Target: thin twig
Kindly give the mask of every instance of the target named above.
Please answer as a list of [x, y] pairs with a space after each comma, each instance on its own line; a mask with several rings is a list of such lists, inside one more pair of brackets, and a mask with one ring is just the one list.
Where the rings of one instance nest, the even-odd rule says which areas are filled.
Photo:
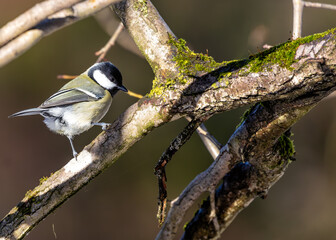
[[202, 123], [196, 130], [198, 134], [206, 148], [209, 152], [213, 159], [215, 160], [219, 154], [220, 150], [221, 149], [223, 145], [217, 141], [215, 137], [210, 134], [204, 124]]
[[304, 7], [308, 7], [321, 8], [332, 10], [336, 10], [336, 5], [320, 3], [312, 2], [308, 2], [301, 0], [292, 0], [293, 4], [293, 29], [292, 38], [295, 39], [300, 38], [302, 35], [302, 21], [303, 11]]
[[326, 9], [332, 10], [336, 10], [336, 5], [321, 3], [311, 2], [307, 2], [305, 1], [303, 2], [305, 7], [323, 8]]
[[57, 234], [56, 233], [54, 224], [52, 224], [52, 228], [55, 239], [57, 239]]
[[303, 12], [304, 4], [302, 0], [292, 0], [293, 4], [293, 23], [292, 38], [295, 39], [300, 38], [302, 34], [302, 16]]
[[196, 129], [200, 126], [201, 122], [200, 120], [191, 120], [188, 124], [178, 136], [171, 142], [169, 146], [160, 158], [155, 168], [155, 174], [158, 178], [159, 192], [159, 204], [158, 202], [159, 207], [157, 217], [160, 225], [164, 222], [165, 218], [166, 201], [167, 195], [167, 189], [166, 185], [167, 179], [165, 171], [165, 167], [172, 158], [172, 157], [190, 138]]
[[[214, 160], [216, 159], [220, 151], [220, 149], [224, 146], [212, 135], [211, 135], [205, 126], [203, 122], [196, 130], [198, 134], [206, 148], [207, 149]], [[184, 117], [190, 122], [192, 119], [188, 116]]]
[[94, 54], [97, 56], [99, 56], [96, 62], [101, 62], [104, 58], [107, 53], [112, 46], [114, 46], [117, 39], [120, 34], [124, 28], [124, 26], [122, 22], [120, 22], [116, 30], [113, 35], [112, 35], [110, 39], [106, 44], [106, 45]]
[[74, 75], [60, 74], [62, 75], [57, 75], [57, 79], [71, 80], [77, 77], [79, 75]]

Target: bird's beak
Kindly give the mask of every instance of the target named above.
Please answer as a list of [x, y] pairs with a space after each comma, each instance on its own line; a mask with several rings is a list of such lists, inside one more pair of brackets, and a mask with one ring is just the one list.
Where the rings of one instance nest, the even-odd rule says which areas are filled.
[[123, 86], [118, 86], [118, 89], [124, 91], [124, 92], [128, 92], [128, 90]]

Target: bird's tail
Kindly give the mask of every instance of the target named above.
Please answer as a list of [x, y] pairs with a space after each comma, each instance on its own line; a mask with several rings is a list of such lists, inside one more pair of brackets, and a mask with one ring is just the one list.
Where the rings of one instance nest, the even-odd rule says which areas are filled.
[[10, 118], [21, 116], [36, 115], [41, 114], [44, 110], [45, 112], [45, 109], [37, 108], [30, 108], [32, 109], [27, 109], [13, 114], [7, 117]]

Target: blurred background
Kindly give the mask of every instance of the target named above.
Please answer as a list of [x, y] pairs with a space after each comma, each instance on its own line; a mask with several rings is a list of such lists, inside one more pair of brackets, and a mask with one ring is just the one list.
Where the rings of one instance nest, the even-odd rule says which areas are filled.
[[[59, 74], [79, 74], [96, 61], [95, 54], [110, 38], [94, 18], [90, 17], [57, 32], [45, 38], [23, 55], [0, 70], [0, 212], [1, 218], [22, 199], [27, 190], [35, 187], [43, 176], [48, 176], [66, 164], [72, 156], [68, 140], [49, 131], [42, 122], [42, 118], [38, 116], [10, 119], [6, 116], [20, 110], [37, 106], [67, 82], [55, 78]], [[257, 199], [239, 215], [224, 233], [221, 239], [289, 239], [336, 239], [336, 204], [336, 124], [335, 97], [322, 102], [293, 127], [297, 161], [293, 162], [284, 176], [270, 191], [266, 200]], [[26, 238], [39, 240], [56, 239], [136, 239], [143, 240], [154, 239], [159, 230], [156, 219], [158, 189], [153, 167], [170, 142], [187, 123], [182, 119], [156, 129], [133, 147], [113, 165], [61, 206], [34, 229]], [[245, 1], [239, 0], [213, 1], [191, 0], [175, 0], [165, 1], [153, 0], [154, 4], [175, 34], [186, 40], [191, 48], [198, 52], [208, 53], [218, 61], [244, 58], [261, 50], [263, 44], [277, 45], [291, 38], [292, 20], [292, 1], [264, 0]], [[198, 173], [207, 168], [213, 161], [196, 134], [176, 155], [167, 168], [168, 180], [168, 199], [174, 199]], [[153, 73], [144, 59], [117, 45], [107, 54], [107, 59], [115, 64], [122, 72], [125, 86], [136, 93], [145, 94], [151, 89]], [[335, 27], [336, 11], [306, 8], [303, 15], [303, 36]], [[234, 130], [244, 109], [237, 110], [213, 116], [206, 124], [207, 128], [220, 142], [225, 143]], [[33, 0], [0, 0], [0, 25], [3, 25], [40, 1]], [[111, 122], [137, 99], [118, 93], [104, 121]], [[100, 132], [100, 128], [93, 128], [75, 139], [75, 147], [80, 150]], [[184, 223], [193, 215], [198, 204], [187, 215]], [[335, 3], [335, 0], [324, 0], [323, 3]]]

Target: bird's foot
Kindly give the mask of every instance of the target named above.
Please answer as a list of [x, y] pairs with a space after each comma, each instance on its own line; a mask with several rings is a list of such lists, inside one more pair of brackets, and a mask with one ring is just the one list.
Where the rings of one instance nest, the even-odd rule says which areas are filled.
[[109, 123], [104, 123], [102, 126], [102, 130], [105, 131], [110, 128], [111, 124]]
[[102, 122], [100, 123], [93, 123], [93, 125], [97, 126], [101, 126], [103, 131], [105, 131], [110, 128], [111, 124], [110, 123], [106, 123]]
[[73, 157], [77, 160], [78, 153], [75, 151], [73, 153]]

